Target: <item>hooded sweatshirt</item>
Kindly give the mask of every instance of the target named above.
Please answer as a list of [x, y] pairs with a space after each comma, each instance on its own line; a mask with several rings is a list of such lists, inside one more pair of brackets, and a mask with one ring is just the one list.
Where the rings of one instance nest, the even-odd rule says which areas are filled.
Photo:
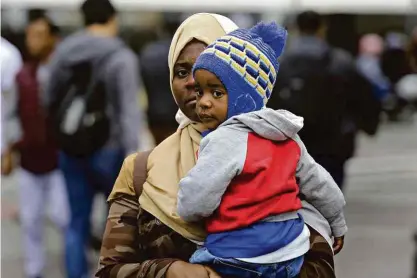
[[[303, 126], [303, 119], [287, 111], [266, 108], [259, 111], [239, 115], [231, 118], [201, 140], [198, 160], [196, 165], [180, 183], [180, 190], [178, 194], [178, 213], [185, 221], [196, 221], [202, 218], [207, 218], [206, 227], [209, 234], [234, 233], [259, 222], [284, 222], [298, 219], [297, 212], [302, 206], [298, 196], [300, 192], [329, 222], [334, 236], [338, 237], [344, 235], [347, 229], [343, 213], [345, 203], [344, 196], [329, 174], [311, 158], [297, 134]], [[245, 240], [238, 248], [242, 248], [240, 254], [244, 253], [246, 258], [265, 255], [273, 250], [266, 250], [258, 246], [272, 246], [270, 239], [258, 231], [257, 237], [262, 234], [261, 240], [253, 244]], [[226, 250], [231, 246], [229, 240], [211, 240], [209, 235], [208, 240], [225, 246], [211, 246], [210, 252], [232, 255]], [[283, 247], [292, 241], [283, 242], [281, 238], [279, 242], [275, 241], [276, 247]], [[304, 230], [298, 230], [293, 240]], [[269, 231], [270, 227], [262, 231]], [[298, 224], [292, 221], [292, 225]], [[252, 251], [246, 251], [252, 247]]]
[[97, 36], [85, 31], [81, 31], [70, 36], [60, 44], [53, 57], [51, 63], [51, 76], [50, 81], [46, 89], [49, 100], [49, 103], [53, 103], [57, 96], [60, 86], [69, 79], [71, 74], [70, 67], [83, 62], [92, 62], [95, 68], [94, 73], [100, 79], [105, 82], [107, 97], [109, 118], [111, 119], [111, 133], [106, 147], [120, 148], [124, 150], [126, 154], [136, 152], [138, 147], [138, 141], [137, 130], [140, 130], [139, 124], [141, 123], [138, 100], [139, 82], [138, 62], [136, 56], [121, 40], [117, 38]]

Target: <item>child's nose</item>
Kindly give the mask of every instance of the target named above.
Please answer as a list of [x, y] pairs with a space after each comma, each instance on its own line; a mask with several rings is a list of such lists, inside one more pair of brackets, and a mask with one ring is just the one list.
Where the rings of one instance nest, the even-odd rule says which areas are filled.
[[203, 94], [203, 95], [199, 100], [199, 106], [204, 109], [207, 109], [212, 107], [212, 104], [211, 99], [207, 94]]

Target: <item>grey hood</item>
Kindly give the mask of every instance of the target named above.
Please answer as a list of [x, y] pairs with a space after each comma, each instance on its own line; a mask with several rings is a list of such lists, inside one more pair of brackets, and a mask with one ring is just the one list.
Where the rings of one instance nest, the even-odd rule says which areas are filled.
[[89, 34], [87, 31], [81, 31], [74, 34], [67, 38], [64, 42], [60, 44], [56, 52], [56, 55], [60, 56], [60, 62], [65, 66], [69, 66], [83, 62], [92, 61], [99, 59], [117, 50], [122, 49], [126, 47], [124, 43], [120, 39], [116, 38], [108, 37], [102, 37]]
[[232, 117], [221, 125], [222, 126], [249, 132], [253, 132], [267, 139], [275, 141], [283, 141], [289, 138], [295, 139], [296, 134], [303, 128], [303, 118], [295, 115], [289, 111], [283, 110], [274, 110], [269, 108], [265, 108], [261, 110]]

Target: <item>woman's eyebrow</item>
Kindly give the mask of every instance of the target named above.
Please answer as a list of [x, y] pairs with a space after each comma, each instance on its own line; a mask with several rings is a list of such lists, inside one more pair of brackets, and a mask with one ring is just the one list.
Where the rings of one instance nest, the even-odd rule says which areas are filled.
[[190, 67], [191, 63], [185, 60], [179, 60], [181, 61], [177, 61], [174, 66], [175, 67]]

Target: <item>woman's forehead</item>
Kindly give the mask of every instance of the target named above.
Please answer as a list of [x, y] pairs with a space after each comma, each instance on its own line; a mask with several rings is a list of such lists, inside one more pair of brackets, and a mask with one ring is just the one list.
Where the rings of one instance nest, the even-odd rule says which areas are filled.
[[175, 64], [185, 64], [183, 63], [191, 64], [189, 63], [194, 64], [195, 61], [201, 53], [205, 49], [207, 45], [204, 43], [200, 41], [194, 39], [185, 46], [180, 53], [180, 54]]

